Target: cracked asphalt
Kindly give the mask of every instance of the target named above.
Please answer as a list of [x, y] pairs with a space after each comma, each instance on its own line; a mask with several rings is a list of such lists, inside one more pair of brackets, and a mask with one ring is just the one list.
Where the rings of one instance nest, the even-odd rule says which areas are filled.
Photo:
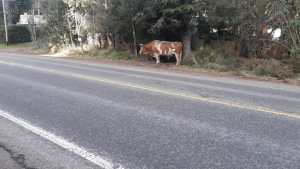
[[[274, 83], [235, 79], [227, 77], [193, 76], [179, 74], [161, 70], [139, 68], [131, 66], [115, 66], [63, 59], [43, 58], [18, 54], [0, 53], [0, 109], [8, 112], [12, 115], [63, 138], [73, 142], [89, 151], [106, 158], [114, 164], [120, 164], [126, 169], [296, 169], [300, 168], [300, 87]], [[31, 167], [35, 169], [96, 169], [101, 167], [29, 131], [10, 121], [6, 118], [0, 117], [0, 151], [0, 166], [17, 167]], [[248, 105], [251, 109], [245, 109], [234, 105]], [[262, 107], [270, 111], [262, 111], [256, 107]], [[226, 102], [235, 104], [221, 104]]]
[[3, 145], [0, 144], [0, 160], [1, 168], [4, 169], [36, 169], [32, 167], [28, 167], [26, 163], [25, 156], [24, 154], [19, 154], [15, 152], [14, 152], [7, 147]]
[[13, 123], [5, 119], [0, 117], [0, 169], [82, 169], [97, 169], [100, 168], [90, 163], [71, 153], [52, 143]]
[[8, 149], [4, 148], [2, 147], [4, 146], [0, 146], [0, 163], [2, 168], [5, 169], [22, 169], [24, 168], [20, 166], [22, 165], [19, 165], [17, 161], [15, 161], [15, 159], [13, 157], [12, 153], [6, 150]]

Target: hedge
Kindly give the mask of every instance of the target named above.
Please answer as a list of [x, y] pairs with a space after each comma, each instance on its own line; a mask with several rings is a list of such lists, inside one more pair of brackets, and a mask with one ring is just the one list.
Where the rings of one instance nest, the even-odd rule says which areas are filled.
[[[11, 25], [9, 26], [8, 27], [8, 36], [9, 42], [10, 44], [19, 43], [30, 42], [31, 40], [31, 34], [29, 29], [27, 25]], [[0, 28], [0, 42], [5, 42], [5, 30], [3, 26], [1, 27]]]

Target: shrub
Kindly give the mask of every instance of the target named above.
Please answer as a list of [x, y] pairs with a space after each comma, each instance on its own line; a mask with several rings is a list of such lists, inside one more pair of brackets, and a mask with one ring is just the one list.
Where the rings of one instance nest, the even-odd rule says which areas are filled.
[[294, 50], [294, 57], [292, 59], [292, 63], [294, 72], [296, 73], [300, 73], [300, 47]]
[[133, 58], [133, 55], [126, 51], [114, 50], [100, 50], [95, 48], [93, 49], [82, 51], [78, 48], [73, 52], [75, 56], [83, 57], [94, 58], [104, 58], [114, 60], [129, 60]]
[[240, 66], [239, 62], [237, 58], [232, 56], [226, 55], [222, 56], [224, 55], [219, 55], [216, 59], [216, 61], [215, 62], [220, 65], [223, 65], [225, 67], [225, 71], [230, 71], [238, 69]]
[[[13, 44], [15, 43], [19, 43], [30, 42], [31, 40], [31, 34], [29, 29], [28, 26], [24, 25], [12, 25], [8, 27], [8, 35], [9, 43]], [[0, 38], [2, 42], [5, 42], [5, 32], [4, 27], [1, 27], [0, 30]]]
[[114, 60], [129, 60], [133, 57], [132, 56], [130, 53], [123, 51], [111, 50], [113, 51], [109, 51], [106, 55], [107, 58]]
[[294, 75], [293, 71], [291, 67], [277, 60], [273, 59], [264, 59], [266, 60], [262, 60], [262, 62], [255, 67], [254, 70], [253, 70], [256, 75], [263, 76], [270, 76], [275, 77], [279, 79], [284, 79], [293, 77]]
[[202, 47], [194, 53], [196, 59], [199, 64], [205, 64], [215, 62], [217, 57], [217, 53], [216, 52], [213, 48], [209, 47]]
[[195, 52], [194, 54], [197, 61], [200, 65], [201, 67], [218, 70], [219, 71], [230, 71], [238, 69], [240, 67], [238, 59], [234, 56], [234, 53], [232, 49], [232, 44], [228, 43], [225, 44], [227, 45], [222, 46], [218, 45], [212, 46], [208, 46], [202, 47], [196, 51]]
[[5, 31], [3, 26], [0, 26], [0, 43], [5, 43]]
[[215, 63], [209, 63], [207, 64], [202, 67], [209, 69], [215, 70], [223, 72], [228, 70], [226, 66]]

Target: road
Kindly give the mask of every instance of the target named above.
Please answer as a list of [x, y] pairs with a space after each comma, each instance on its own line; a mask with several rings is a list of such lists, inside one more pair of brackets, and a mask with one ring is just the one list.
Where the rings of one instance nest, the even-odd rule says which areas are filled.
[[27, 169], [77, 168], [140, 169], [277, 169], [300, 169], [300, 87], [266, 82], [262, 82], [225, 77], [215, 77], [203, 75], [185, 75], [158, 69], [127, 66], [106, 65], [74, 60], [41, 57], [17, 54], [0, 53], [0, 152], [5, 151], [20, 166]]

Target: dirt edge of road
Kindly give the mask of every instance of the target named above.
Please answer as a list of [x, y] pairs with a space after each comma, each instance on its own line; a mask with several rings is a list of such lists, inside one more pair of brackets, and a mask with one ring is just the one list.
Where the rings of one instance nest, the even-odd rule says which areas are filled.
[[156, 71], [165, 71], [173, 73], [177, 73], [185, 75], [195, 75], [193, 76], [202, 75], [216, 77], [227, 77], [244, 80], [252, 80], [264, 82], [268, 82], [286, 84], [297, 86], [300, 86], [300, 79], [288, 79], [280, 80], [276, 78], [264, 76], [258, 76], [247, 74], [240, 74], [236, 72], [221, 72], [212, 70], [197, 68], [193, 68], [189, 66], [176, 66], [173, 64], [163, 64], [157, 65], [151, 62], [146, 61], [142, 59], [128, 60], [114, 60], [102, 58], [82, 57], [71, 55], [64, 53], [52, 55], [48, 54], [43, 51], [38, 51], [34, 50], [27, 44], [24, 45], [19, 45], [11, 47], [5, 48], [1, 48], [0, 51], [1, 52], [32, 55], [43, 57], [48, 57], [63, 58], [71, 60], [83, 61], [92, 63], [107, 64], [118, 66], [118, 65], [125, 66], [133, 66], [141, 68], [145, 68], [152, 69]]

